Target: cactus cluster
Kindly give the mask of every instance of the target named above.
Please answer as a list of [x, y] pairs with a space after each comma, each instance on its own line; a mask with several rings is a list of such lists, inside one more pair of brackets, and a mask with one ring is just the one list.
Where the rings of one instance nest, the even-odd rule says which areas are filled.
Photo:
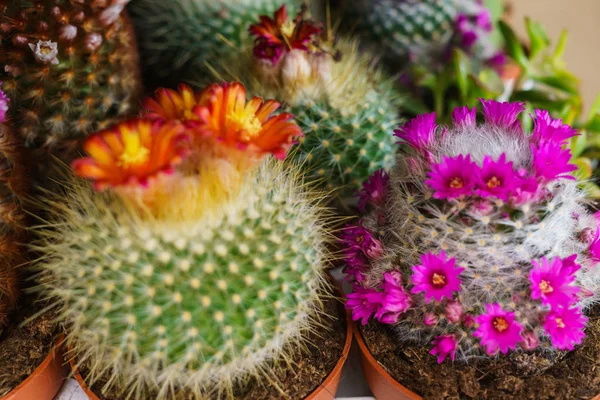
[[148, 83], [173, 86], [181, 81], [187, 81], [198, 74], [209, 77], [209, 66], [222, 57], [239, 50], [240, 46], [250, 41], [247, 26], [264, 14], [272, 14], [283, 2], [293, 9], [301, 2], [297, 0], [235, 0], [231, 1], [191, 0], [175, 0], [166, 2], [159, 0], [138, 0], [131, 3], [128, 8], [137, 29], [142, 63]]
[[[326, 274], [328, 236], [323, 226], [329, 218], [316, 192], [307, 191], [298, 168], [285, 168], [274, 160], [262, 160], [269, 152], [283, 158], [291, 137], [302, 133], [286, 113], [270, 116], [280, 104], [255, 98], [246, 102], [246, 92], [240, 84], [209, 85], [204, 91], [177, 97], [177, 92], [161, 89], [150, 103], [153, 109], [141, 119], [130, 121], [89, 138], [85, 145], [90, 157], [78, 160], [72, 165], [78, 175], [93, 179], [96, 191], [81, 181], [68, 190], [69, 202], [48, 200], [55, 225], [53, 231], [39, 230], [42, 237], [37, 247], [45, 257], [40, 266], [40, 290], [61, 306], [60, 320], [68, 324], [68, 339], [79, 361], [89, 367], [88, 382], [105, 381], [103, 388], [126, 398], [231, 398], [233, 387], [253, 376], [260, 376], [277, 386], [273, 368], [286, 363], [323, 317], [321, 301], [330, 289]], [[184, 99], [195, 101], [193, 118], [184, 111]]]
[[22, 145], [11, 128], [6, 115], [9, 108], [10, 101], [0, 87], [0, 254], [0, 330], [7, 320], [8, 314], [15, 305], [18, 297], [18, 269], [25, 259], [23, 246], [26, 236], [25, 230], [26, 226], [25, 215], [22, 202], [29, 191], [28, 171], [25, 162], [25, 154], [22, 149]]
[[4, 2], [0, 7], [0, 42], [3, 50], [0, 54], [0, 63], [3, 67], [0, 78], [4, 83], [3, 89], [12, 100], [10, 114], [14, 129], [28, 147], [73, 147], [76, 141], [125, 117], [135, 111], [139, 88], [139, 69], [134, 33], [128, 18], [120, 13], [123, 8], [122, 0], [105, 1], [101, 0], [80, 1], [58, 0], [19, 0]]
[[476, 123], [476, 110], [463, 107], [455, 109], [453, 126], [436, 126], [434, 114], [420, 115], [396, 131], [407, 149], [389, 176], [381, 173], [373, 175], [359, 196], [364, 212], [359, 225], [347, 228], [343, 236], [348, 271], [354, 283], [354, 292], [348, 296], [354, 318], [366, 323], [372, 318], [392, 326], [401, 341], [433, 346], [431, 352], [441, 362], [447, 357], [466, 360], [515, 350], [571, 350], [584, 339], [585, 311], [600, 300], [599, 237], [598, 219], [588, 211], [586, 197], [571, 174], [577, 167], [570, 164], [571, 152], [563, 146], [577, 131], [541, 110], [535, 111], [533, 132], [524, 131], [518, 118], [526, 105], [519, 103], [501, 103], [483, 100], [483, 123]]
[[391, 128], [399, 122], [398, 110], [401, 104], [401, 96], [394, 90], [390, 79], [386, 78], [377, 67], [373, 66], [371, 55], [359, 53], [356, 43], [343, 38], [334, 41], [314, 22], [305, 18], [302, 12], [292, 19], [283, 5], [272, 17], [262, 16], [261, 22], [251, 26], [250, 31], [256, 38], [254, 48], [225, 61], [221, 69], [222, 75], [243, 81], [252, 93], [281, 100], [295, 117], [304, 134], [293, 154], [305, 167], [311, 180], [319, 181], [343, 202], [349, 200], [369, 175], [380, 169], [389, 169], [394, 163], [394, 149]]

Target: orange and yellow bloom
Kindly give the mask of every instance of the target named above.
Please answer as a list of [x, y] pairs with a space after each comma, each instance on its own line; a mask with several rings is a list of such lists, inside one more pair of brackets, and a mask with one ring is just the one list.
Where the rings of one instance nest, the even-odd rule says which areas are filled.
[[98, 133], [85, 140], [84, 149], [90, 156], [74, 161], [73, 166], [75, 173], [81, 177], [93, 180], [96, 189], [101, 190], [107, 187], [112, 187], [128, 185], [147, 185], [149, 180], [163, 173], [170, 173], [187, 153], [189, 137], [182, 124], [175, 122], [152, 121], [144, 119], [136, 119], [121, 123], [110, 129]]
[[194, 108], [202, 102], [202, 92], [195, 93], [191, 87], [183, 83], [178, 86], [178, 90], [162, 88], [157, 89], [153, 98], [147, 98], [144, 102], [145, 113], [144, 117], [152, 120], [179, 121], [188, 125], [193, 126], [197, 118], [193, 112]]
[[215, 84], [208, 86], [201, 94], [202, 102], [194, 111], [200, 123], [196, 129], [200, 137], [212, 137], [217, 144], [232, 149], [242, 150], [254, 155], [263, 155], [269, 152], [279, 159], [283, 159], [288, 149], [294, 142], [294, 138], [302, 136], [302, 132], [298, 125], [292, 121], [293, 115], [289, 113], [283, 113], [273, 116], [272, 114], [280, 107], [280, 103], [270, 100], [263, 102], [262, 98], [254, 97], [247, 102], [246, 97], [246, 90], [242, 84], [235, 82], [230, 84], [226, 83], [221, 85]]

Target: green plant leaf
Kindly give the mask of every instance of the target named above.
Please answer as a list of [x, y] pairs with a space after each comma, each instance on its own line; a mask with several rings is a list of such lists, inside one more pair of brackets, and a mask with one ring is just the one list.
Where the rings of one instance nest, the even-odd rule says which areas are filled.
[[517, 36], [510, 26], [503, 21], [499, 21], [498, 26], [504, 38], [506, 45], [507, 50], [509, 55], [527, 72], [530, 70], [530, 64], [526, 54]]
[[534, 21], [527, 16], [525, 23], [530, 42], [530, 58], [534, 58], [543, 51], [550, 45], [550, 41], [544, 28], [540, 23]]
[[585, 150], [588, 144], [587, 137], [587, 131], [580, 131], [578, 136], [573, 137], [570, 142], [569, 146], [572, 152], [572, 157], [577, 158], [581, 156]]
[[469, 88], [470, 60], [466, 54], [457, 48], [453, 53], [453, 60], [457, 84], [459, 91], [461, 99], [464, 103], [468, 98]]

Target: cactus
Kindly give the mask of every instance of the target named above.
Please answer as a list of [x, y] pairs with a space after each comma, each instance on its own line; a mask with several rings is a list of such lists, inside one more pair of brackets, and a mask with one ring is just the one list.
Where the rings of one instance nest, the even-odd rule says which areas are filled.
[[[323, 317], [321, 300], [329, 289], [324, 269], [328, 260], [326, 248], [329, 236], [324, 224], [328, 214], [320, 204], [319, 193], [307, 191], [297, 169], [285, 169], [273, 160], [260, 161], [269, 153], [284, 156], [291, 137], [301, 133], [288, 114], [270, 115], [280, 104], [255, 98], [246, 103], [246, 92], [239, 83], [210, 86], [196, 95], [195, 122], [179, 120], [165, 100], [177, 105], [181, 97], [156, 95], [154, 113], [89, 138], [84, 148], [93, 156], [78, 160], [72, 165], [79, 175], [93, 179], [96, 190], [79, 181], [69, 190], [68, 201], [48, 201], [56, 226], [51, 232], [41, 228], [42, 238], [36, 247], [45, 257], [40, 266], [40, 290], [61, 305], [60, 320], [70, 325], [68, 339], [79, 361], [89, 368], [88, 380], [106, 382], [103, 388], [126, 398], [179, 398], [232, 397], [232, 388], [255, 375], [277, 385], [273, 369], [286, 363]], [[171, 94], [165, 88], [158, 93]]]
[[6, 117], [10, 102], [4, 92], [0, 88], [0, 196], [2, 200], [0, 204], [0, 249], [1, 253], [0, 260], [0, 330], [6, 322], [8, 314], [16, 304], [19, 292], [18, 287], [18, 277], [17, 270], [25, 259], [22, 244], [26, 239], [25, 230], [26, 225], [25, 216], [22, 207], [22, 202], [29, 190], [28, 183], [28, 173], [25, 162], [26, 154], [20, 142], [10, 127]]
[[373, 319], [392, 325], [400, 341], [432, 346], [430, 351], [441, 362], [448, 357], [462, 361], [504, 353], [515, 349], [543, 351], [550, 356], [557, 350], [571, 350], [584, 339], [585, 312], [600, 300], [599, 240], [600, 232], [596, 216], [589, 214], [586, 197], [571, 174], [577, 167], [569, 163], [572, 153], [563, 146], [577, 132], [559, 120], [552, 119], [546, 111], [536, 110], [533, 131], [529, 135], [522, 128], [518, 117], [525, 107], [523, 103], [501, 103], [483, 100], [483, 124], [476, 123], [476, 110], [463, 107], [455, 109], [453, 126], [444, 127], [435, 125], [435, 113], [418, 116], [396, 132], [407, 149], [389, 176], [381, 173], [372, 177], [360, 195], [364, 213], [359, 224], [344, 231], [343, 238], [348, 272], [355, 285], [346, 305], [363, 324]]
[[0, 64], [4, 65], [0, 77], [4, 82], [4, 89], [13, 102], [10, 113], [15, 130], [28, 147], [73, 148], [78, 140], [90, 133], [110, 125], [135, 111], [138, 93], [140, 88], [137, 53], [132, 27], [125, 15], [119, 15], [123, 7], [123, 0], [104, 1], [96, 0], [85, 1], [53, 0], [18, 0], [5, 2], [0, 7], [0, 41], [4, 51], [0, 55]]
[[271, 14], [283, 3], [293, 8], [301, 2], [297, 0], [235, 0], [226, 2], [206, 0], [177, 0], [165, 2], [158, 0], [135, 0], [128, 8], [133, 18], [138, 35], [142, 61], [149, 85], [173, 86], [181, 81], [188, 81], [192, 75], [201, 74], [210, 77], [207, 65], [236, 50], [250, 39], [246, 27], [263, 14]]
[[[292, 21], [283, 5], [272, 18], [263, 16], [260, 24], [252, 25], [249, 30], [256, 38], [254, 49], [237, 54], [223, 63], [220, 76], [232, 77], [246, 83], [251, 93], [266, 97], [273, 97], [283, 101], [305, 133], [293, 155], [305, 166], [311, 180], [323, 182], [324, 186], [344, 202], [350, 199], [366, 178], [378, 169], [392, 167], [394, 147], [390, 128], [397, 124], [401, 96], [393, 89], [390, 81], [371, 62], [372, 58], [367, 54], [360, 54], [356, 43], [342, 38], [335, 43], [322, 35], [320, 27], [300, 14]], [[287, 33], [283, 26], [289, 26]]]

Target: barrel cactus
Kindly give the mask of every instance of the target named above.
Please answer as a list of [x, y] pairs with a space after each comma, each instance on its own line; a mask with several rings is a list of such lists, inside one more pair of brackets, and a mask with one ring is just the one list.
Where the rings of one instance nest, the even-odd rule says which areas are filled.
[[447, 358], [466, 361], [474, 357], [487, 357], [517, 349], [528, 351], [537, 349], [550, 356], [557, 350], [572, 350], [585, 338], [586, 312], [599, 301], [600, 286], [598, 217], [588, 211], [586, 197], [571, 174], [577, 168], [570, 164], [571, 154], [564, 144], [577, 132], [542, 110], [535, 110], [533, 131], [528, 135], [518, 120], [525, 104], [482, 101], [484, 123], [476, 123], [476, 110], [463, 107], [455, 109], [453, 126], [436, 126], [434, 114], [419, 115], [396, 132], [407, 150], [389, 176], [381, 173], [372, 177], [360, 195], [364, 213], [359, 224], [344, 231], [343, 236], [348, 271], [355, 287], [346, 304], [363, 324], [373, 319], [392, 326], [401, 342], [429, 346], [440, 363]]
[[273, 13], [283, 2], [294, 9], [302, 1], [294, 0], [235, 0], [231, 1], [191, 0], [176, 0], [167, 2], [158, 0], [137, 0], [132, 2], [128, 8], [134, 21], [138, 35], [142, 61], [148, 83], [175, 86], [180, 80], [187, 81], [194, 75], [200, 73], [205, 76], [210, 77], [209, 65], [223, 56], [235, 51], [250, 40], [246, 27], [261, 15]]
[[3, 49], [0, 55], [0, 62], [3, 66], [0, 77], [4, 82], [3, 88], [12, 101], [9, 112], [14, 129], [28, 147], [72, 148], [78, 140], [125, 117], [135, 111], [140, 86], [136, 45], [132, 27], [127, 17], [121, 14], [124, 4], [123, 0], [100, 1], [38, 0], [17, 0], [5, 2], [0, 7], [0, 43]]
[[285, 364], [319, 322], [323, 314], [321, 300], [330, 290], [326, 274], [328, 236], [323, 221], [328, 218], [318, 193], [307, 191], [297, 169], [285, 169], [274, 160], [263, 160], [268, 153], [283, 157], [292, 137], [302, 133], [288, 114], [270, 115], [280, 106], [276, 101], [248, 100], [242, 84], [209, 85], [197, 98], [194, 121], [179, 119], [174, 107], [158, 108], [145, 118], [129, 121], [89, 138], [84, 146], [90, 155], [73, 163], [75, 173], [93, 180], [94, 188], [81, 180], [70, 189], [67, 202], [47, 203], [54, 211], [55, 229], [45, 234], [36, 247], [47, 257], [39, 266], [40, 290], [53, 298], [61, 307], [60, 320], [69, 325], [68, 342], [72, 345], [78, 361], [89, 367], [88, 382], [105, 381], [104, 389], [128, 398], [231, 398], [233, 387], [256, 375], [273, 381], [273, 369]]
[[321, 182], [343, 202], [348, 201], [368, 176], [380, 168], [388, 169], [394, 162], [394, 149], [391, 128], [398, 123], [401, 97], [393, 88], [391, 82], [374, 66], [370, 55], [359, 53], [356, 43], [343, 38], [334, 42], [320, 26], [300, 13], [293, 20], [283, 5], [272, 17], [262, 16], [260, 22], [250, 26], [250, 32], [255, 38], [254, 47], [237, 53], [223, 63], [221, 74], [245, 82], [251, 93], [280, 99], [294, 116], [305, 134], [293, 154], [304, 166], [311, 180]]
[[26, 220], [22, 202], [29, 191], [29, 185], [28, 172], [26, 164], [27, 155], [7, 120], [7, 111], [9, 110], [10, 100], [2, 90], [0, 85], [0, 216], [0, 247], [1, 251], [0, 262], [0, 330], [6, 322], [8, 314], [16, 304], [19, 292], [18, 287], [18, 268], [23, 264], [25, 250], [22, 246], [26, 237]]

